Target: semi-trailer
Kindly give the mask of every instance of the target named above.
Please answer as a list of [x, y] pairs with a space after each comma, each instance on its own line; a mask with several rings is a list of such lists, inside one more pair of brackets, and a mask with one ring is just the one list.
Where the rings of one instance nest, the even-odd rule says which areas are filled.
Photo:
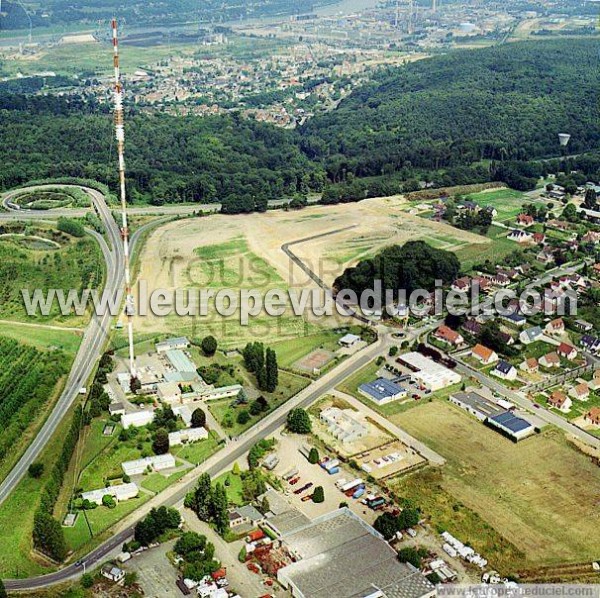
[[365, 488], [363, 485], [356, 490], [352, 496], [353, 499], [359, 499], [365, 492]]
[[340, 469], [340, 468], [336, 466], [330, 469], [326, 469], [329, 475], [333, 475], [339, 473]]
[[343, 485], [340, 489], [343, 492], [345, 492], [356, 487], [363, 483], [363, 480], [360, 478], [356, 478], [356, 479]]
[[331, 459], [326, 462], [322, 463], [321, 466], [322, 467], [326, 470], [330, 470], [331, 469], [339, 466], [340, 462], [338, 459]]

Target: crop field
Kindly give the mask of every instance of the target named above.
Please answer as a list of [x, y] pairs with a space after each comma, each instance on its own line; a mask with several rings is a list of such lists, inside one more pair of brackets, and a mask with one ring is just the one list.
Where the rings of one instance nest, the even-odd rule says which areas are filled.
[[35, 290], [62, 289], [66, 292], [71, 289], [78, 291], [85, 288], [101, 288], [104, 277], [104, 263], [100, 247], [90, 238], [76, 239], [45, 225], [36, 226], [27, 224], [12, 223], [0, 225], [0, 286], [2, 290], [0, 297], [0, 319], [57, 324], [71, 326], [81, 325], [85, 323], [85, 316], [70, 315], [62, 317], [55, 303], [47, 316], [37, 311], [31, 316], [27, 314], [21, 291], [26, 288], [31, 294]]
[[429, 470], [398, 480], [394, 487], [400, 495], [414, 499], [423, 509], [438, 529], [446, 529], [475, 548], [504, 573], [524, 567], [597, 559], [597, 538], [590, 531], [598, 519], [597, 506], [600, 493], [600, 478], [597, 467], [590, 460], [568, 444], [560, 432], [552, 430], [515, 444], [448, 403], [433, 401], [391, 418], [397, 424], [446, 458], [447, 464], [439, 470]]
[[[242, 218], [219, 215], [188, 219], [167, 224], [152, 232], [140, 257], [139, 278], [147, 281], [149, 293], [154, 289], [185, 290], [206, 288], [217, 291], [222, 288], [255, 289], [263, 295], [269, 289], [296, 290], [317, 289], [316, 283], [291, 260], [282, 249], [283, 244], [301, 240], [290, 248], [313, 272], [328, 284], [343, 272], [344, 266], [388, 245], [415, 239], [431, 239], [447, 248], [457, 249], [476, 242], [482, 247], [492, 244], [492, 240], [439, 223], [423, 219], [405, 212], [406, 202], [398, 198], [379, 198], [341, 206], [311, 206], [297, 212], [272, 211], [262, 214], [249, 214]], [[248, 325], [240, 324], [239, 311], [230, 316], [220, 316], [210, 306], [206, 316], [161, 316], [151, 315], [136, 318], [135, 329], [140, 334], [183, 334], [196, 339], [212, 333], [223, 347], [238, 348], [250, 340], [263, 340], [268, 343], [310, 335], [354, 323], [337, 314], [319, 316], [312, 312], [313, 302], [310, 298], [301, 315], [294, 315], [288, 298], [285, 313], [274, 318], [263, 312], [250, 320]], [[316, 235], [324, 235], [319, 238], [302, 241]]]

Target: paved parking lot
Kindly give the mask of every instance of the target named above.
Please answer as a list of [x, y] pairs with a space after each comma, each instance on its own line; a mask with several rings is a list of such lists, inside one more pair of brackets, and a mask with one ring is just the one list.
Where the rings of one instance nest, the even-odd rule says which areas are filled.
[[173, 547], [175, 542], [174, 540], [148, 550], [134, 557], [123, 565], [123, 568], [128, 571], [134, 571], [138, 573], [138, 582], [144, 591], [144, 595], [149, 598], [181, 598], [182, 594], [175, 584], [179, 572], [173, 566], [168, 559], [166, 555]]

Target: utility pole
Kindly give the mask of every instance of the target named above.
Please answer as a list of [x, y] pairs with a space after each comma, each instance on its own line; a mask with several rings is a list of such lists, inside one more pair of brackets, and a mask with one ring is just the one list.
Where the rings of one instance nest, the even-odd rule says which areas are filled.
[[133, 336], [133, 325], [134, 305], [131, 287], [129, 245], [129, 238], [127, 216], [127, 205], [125, 175], [124, 144], [125, 139], [124, 128], [123, 92], [121, 81], [118, 49], [117, 20], [113, 17], [112, 22], [113, 44], [114, 54], [113, 58], [114, 66], [114, 111], [115, 131], [118, 149], [118, 158], [120, 193], [122, 217], [121, 233], [123, 241], [126, 301], [125, 306], [125, 313], [127, 320], [129, 351], [129, 366], [131, 377], [136, 378], [135, 360]]

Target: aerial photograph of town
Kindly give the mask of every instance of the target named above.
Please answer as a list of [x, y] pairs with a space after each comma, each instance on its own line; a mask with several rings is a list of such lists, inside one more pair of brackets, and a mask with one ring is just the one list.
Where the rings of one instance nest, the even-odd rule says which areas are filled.
[[0, 597], [63, 598], [277, 598], [600, 597], [600, 0], [0, 0]]

